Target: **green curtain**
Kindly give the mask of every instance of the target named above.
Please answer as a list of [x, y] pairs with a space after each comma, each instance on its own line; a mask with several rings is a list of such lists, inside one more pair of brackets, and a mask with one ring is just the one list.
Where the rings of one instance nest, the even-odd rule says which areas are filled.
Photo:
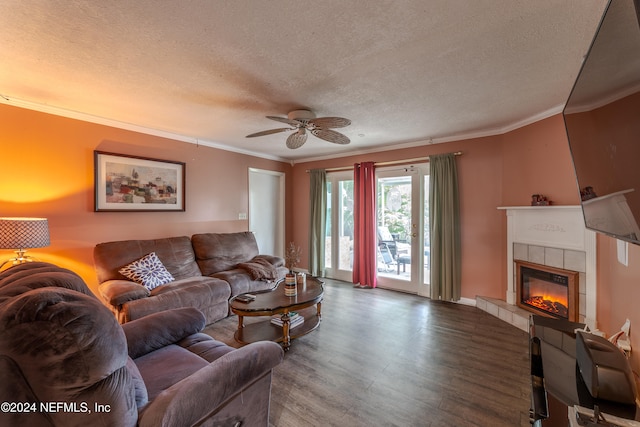
[[326, 224], [327, 197], [326, 180], [326, 171], [323, 169], [314, 169], [310, 171], [310, 216], [309, 255], [309, 273], [314, 276], [320, 277], [324, 277], [325, 273], [325, 246]]
[[458, 301], [461, 296], [461, 249], [459, 195], [455, 157], [453, 153], [447, 154], [430, 156], [429, 220], [430, 232], [431, 276], [431, 298], [452, 301]]

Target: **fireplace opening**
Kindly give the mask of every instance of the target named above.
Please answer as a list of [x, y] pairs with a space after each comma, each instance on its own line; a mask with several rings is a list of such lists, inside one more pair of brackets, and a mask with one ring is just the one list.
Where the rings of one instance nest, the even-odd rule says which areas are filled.
[[517, 305], [535, 313], [571, 321], [577, 321], [577, 302], [579, 273], [573, 271], [520, 261], [516, 261], [516, 269]]

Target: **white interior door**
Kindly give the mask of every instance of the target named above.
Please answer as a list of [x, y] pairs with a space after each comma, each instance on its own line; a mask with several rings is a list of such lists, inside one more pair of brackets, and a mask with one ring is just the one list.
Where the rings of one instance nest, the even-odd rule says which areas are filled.
[[260, 253], [280, 256], [284, 256], [285, 241], [284, 217], [285, 195], [285, 173], [249, 168], [249, 230], [255, 234]]

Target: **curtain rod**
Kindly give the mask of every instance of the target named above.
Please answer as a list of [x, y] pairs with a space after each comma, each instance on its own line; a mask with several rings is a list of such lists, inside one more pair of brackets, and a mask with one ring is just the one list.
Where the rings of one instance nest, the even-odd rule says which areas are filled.
[[[413, 163], [422, 162], [429, 162], [429, 157], [420, 157], [418, 158], [413, 158], [409, 159], [392, 161], [382, 162], [376, 162], [374, 166], [388, 166], [393, 165]], [[342, 171], [353, 170], [353, 166], [346, 166], [344, 167], [325, 168], [326, 172], [333, 172]], [[460, 151], [454, 152], [454, 156], [459, 156], [464, 154]], [[311, 170], [306, 170], [307, 174]]]

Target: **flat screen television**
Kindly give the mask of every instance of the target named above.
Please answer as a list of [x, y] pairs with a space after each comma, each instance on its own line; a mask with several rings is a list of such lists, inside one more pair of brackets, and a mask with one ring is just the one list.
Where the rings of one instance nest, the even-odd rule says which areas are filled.
[[579, 190], [586, 228], [640, 245], [640, 29], [639, 0], [610, 0], [563, 112], [564, 119]]

